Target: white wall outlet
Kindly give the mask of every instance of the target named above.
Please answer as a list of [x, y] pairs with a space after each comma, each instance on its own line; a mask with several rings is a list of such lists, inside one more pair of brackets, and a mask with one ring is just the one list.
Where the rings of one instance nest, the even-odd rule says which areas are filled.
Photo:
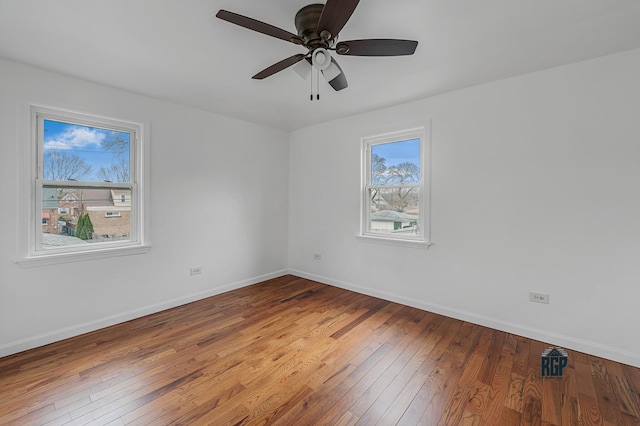
[[529, 292], [529, 300], [532, 302], [540, 303], [545, 304], [549, 304], [549, 294], [538, 293], [534, 292]]
[[190, 275], [198, 275], [202, 273], [201, 267], [194, 267], [190, 268]]
[[322, 257], [321, 254], [314, 254], [314, 260], [319, 261], [320, 261]]

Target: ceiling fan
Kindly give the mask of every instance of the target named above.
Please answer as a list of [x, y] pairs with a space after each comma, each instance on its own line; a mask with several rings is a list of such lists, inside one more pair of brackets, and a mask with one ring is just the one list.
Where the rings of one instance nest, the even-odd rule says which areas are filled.
[[392, 56], [411, 55], [415, 52], [418, 42], [412, 40], [390, 39], [371, 39], [338, 41], [338, 35], [353, 13], [360, 0], [327, 0], [325, 4], [311, 4], [300, 9], [295, 16], [295, 24], [297, 35], [266, 23], [248, 17], [224, 10], [217, 12], [216, 17], [248, 29], [303, 46], [309, 50], [306, 54], [296, 54], [272, 65], [254, 75], [252, 79], [263, 79], [294, 65], [294, 69], [303, 77], [308, 76], [314, 68], [321, 72], [334, 90], [339, 91], [348, 86], [344, 72], [329, 52], [334, 50], [338, 55], [357, 56]]

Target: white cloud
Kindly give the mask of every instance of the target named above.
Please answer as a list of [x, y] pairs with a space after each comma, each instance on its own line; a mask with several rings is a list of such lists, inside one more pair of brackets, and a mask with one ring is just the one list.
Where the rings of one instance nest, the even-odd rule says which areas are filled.
[[45, 138], [44, 145], [45, 150], [71, 150], [83, 148], [94, 147], [98, 148], [108, 135], [109, 132], [104, 130], [77, 126], [70, 126], [67, 130], [54, 136], [51, 138]]

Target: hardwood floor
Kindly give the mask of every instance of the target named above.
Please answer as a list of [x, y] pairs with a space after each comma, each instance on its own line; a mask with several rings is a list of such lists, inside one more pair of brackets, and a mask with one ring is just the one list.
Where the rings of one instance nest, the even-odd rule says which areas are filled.
[[288, 275], [23, 353], [0, 359], [0, 424], [95, 425], [109, 424], [294, 425], [520, 425], [640, 425], [640, 369], [572, 351], [561, 379], [541, 378], [541, 353], [550, 345]]

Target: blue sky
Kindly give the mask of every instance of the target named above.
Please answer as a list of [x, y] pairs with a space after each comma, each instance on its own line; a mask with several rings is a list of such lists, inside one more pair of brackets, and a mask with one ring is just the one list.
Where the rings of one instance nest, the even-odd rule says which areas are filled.
[[118, 136], [129, 144], [130, 140], [130, 134], [125, 132], [120, 132], [48, 120], [44, 120], [44, 153], [53, 152], [65, 153], [69, 155], [77, 155], [93, 168], [92, 174], [84, 178], [84, 180], [99, 180], [96, 175], [97, 171], [102, 167], [108, 168], [111, 164], [118, 163], [122, 157], [128, 161], [129, 155], [128, 149], [120, 158], [116, 151], [108, 150], [103, 146], [103, 142], [111, 140]]
[[420, 166], [420, 143], [419, 139], [411, 139], [413, 140], [402, 141], [377, 145], [372, 145], [372, 155], [375, 154], [386, 159], [386, 165], [387, 167], [396, 165], [403, 162], [410, 162]]

